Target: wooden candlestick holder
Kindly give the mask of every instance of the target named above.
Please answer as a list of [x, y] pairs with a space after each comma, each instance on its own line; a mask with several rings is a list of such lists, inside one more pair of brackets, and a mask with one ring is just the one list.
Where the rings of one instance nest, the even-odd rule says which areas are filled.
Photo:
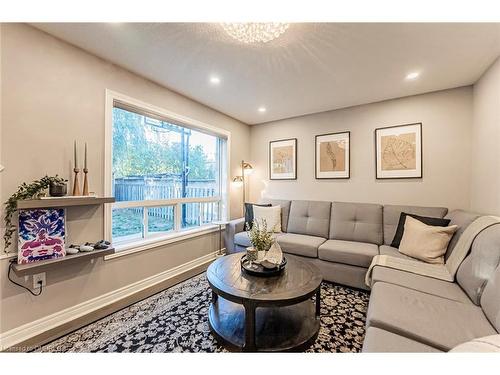
[[80, 169], [78, 168], [74, 168], [74, 173], [75, 173], [73, 185], [73, 196], [81, 196], [80, 187], [79, 185], [78, 174], [80, 171]]
[[86, 168], [83, 169], [84, 175], [83, 192], [84, 197], [89, 195], [88, 180], [87, 173], [88, 175], [88, 169]]

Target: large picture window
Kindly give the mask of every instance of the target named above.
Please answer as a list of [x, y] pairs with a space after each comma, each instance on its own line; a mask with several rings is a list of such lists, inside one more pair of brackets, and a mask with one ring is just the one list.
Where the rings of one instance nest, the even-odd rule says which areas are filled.
[[112, 114], [111, 190], [116, 200], [111, 211], [111, 231], [112, 239], [115, 244], [121, 244], [163, 237], [206, 226], [223, 217], [226, 177], [226, 138], [212, 132], [172, 120], [151, 111], [114, 100]]

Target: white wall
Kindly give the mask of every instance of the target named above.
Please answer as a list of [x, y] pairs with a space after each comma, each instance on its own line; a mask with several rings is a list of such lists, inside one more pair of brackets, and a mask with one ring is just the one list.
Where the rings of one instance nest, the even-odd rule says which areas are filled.
[[[456, 89], [437, 92], [304, 116], [251, 127], [251, 157], [255, 170], [251, 177], [251, 199], [256, 202], [261, 197], [368, 202], [377, 202], [387, 204], [405, 204], [435, 206], [444, 206], [450, 208], [469, 208], [470, 149], [470, 132], [472, 120], [472, 90], [470, 86]], [[374, 128], [415, 122], [423, 122], [423, 179], [375, 180]], [[351, 131], [351, 178], [347, 180], [316, 180], [314, 176], [314, 136], [320, 134], [347, 130]], [[294, 181], [270, 181], [268, 177], [269, 141], [285, 138], [298, 138], [298, 179]]]
[[474, 86], [473, 93], [472, 155], [471, 182], [471, 209], [479, 212], [500, 215], [500, 149], [499, 145], [500, 139], [500, 57], [491, 66]]
[[[231, 175], [238, 175], [239, 161], [249, 158], [249, 126], [125, 70], [27, 25], [21, 24], [1, 24], [2, 124], [1, 161], [7, 169], [2, 173], [1, 202], [5, 202], [22, 182], [29, 182], [46, 174], [70, 177], [73, 141], [88, 142], [90, 190], [102, 195], [104, 187], [104, 119], [105, 89], [109, 89], [171, 111], [227, 130], [231, 132]], [[6, 277], [7, 259], [0, 260], [0, 287], [1, 301], [0, 333], [141, 280], [208, 254], [216, 249], [218, 236], [214, 233], [178, 243], [106, 261], [99, 260], [93, 264], [87, 263], [51, 270], [47, 274], [47, 287], [41, 297], [33, 297], [22, 289], [8, 282]], [[72, 208], [68, 213], [68, 242], [96, 241], [103, 237], [103, 208]], [[241, 208], [241, 190], [231, 192], [232, 217], [239, 216]]]

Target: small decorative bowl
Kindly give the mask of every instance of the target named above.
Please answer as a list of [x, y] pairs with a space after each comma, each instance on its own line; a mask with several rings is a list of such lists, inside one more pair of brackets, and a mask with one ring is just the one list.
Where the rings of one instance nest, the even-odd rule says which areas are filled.
[[65, 183], [58, 184], [56, 183], [51, 183], [49, 186], [49, 195], [53, 197], [61, 197], [66, 195], [67, 193], [67, 184]]

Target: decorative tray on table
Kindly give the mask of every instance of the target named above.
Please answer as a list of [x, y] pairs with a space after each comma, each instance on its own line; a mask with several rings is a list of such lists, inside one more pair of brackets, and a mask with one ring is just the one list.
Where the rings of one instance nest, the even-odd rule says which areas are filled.
[[255, 261], [251, 262], [247, 260], [247, 256], [246, 254], [242, 256], [240, 263], [241, 263], [241, 269], [246, 273], [250, 275], [263, 277], [267, 277], [276, 276], [282, 273], [285, 268], [287, 261], [285, 257], [283, 257], [282, 263], [274, 268], [267, 268], [261, 265], [259, 261]]

